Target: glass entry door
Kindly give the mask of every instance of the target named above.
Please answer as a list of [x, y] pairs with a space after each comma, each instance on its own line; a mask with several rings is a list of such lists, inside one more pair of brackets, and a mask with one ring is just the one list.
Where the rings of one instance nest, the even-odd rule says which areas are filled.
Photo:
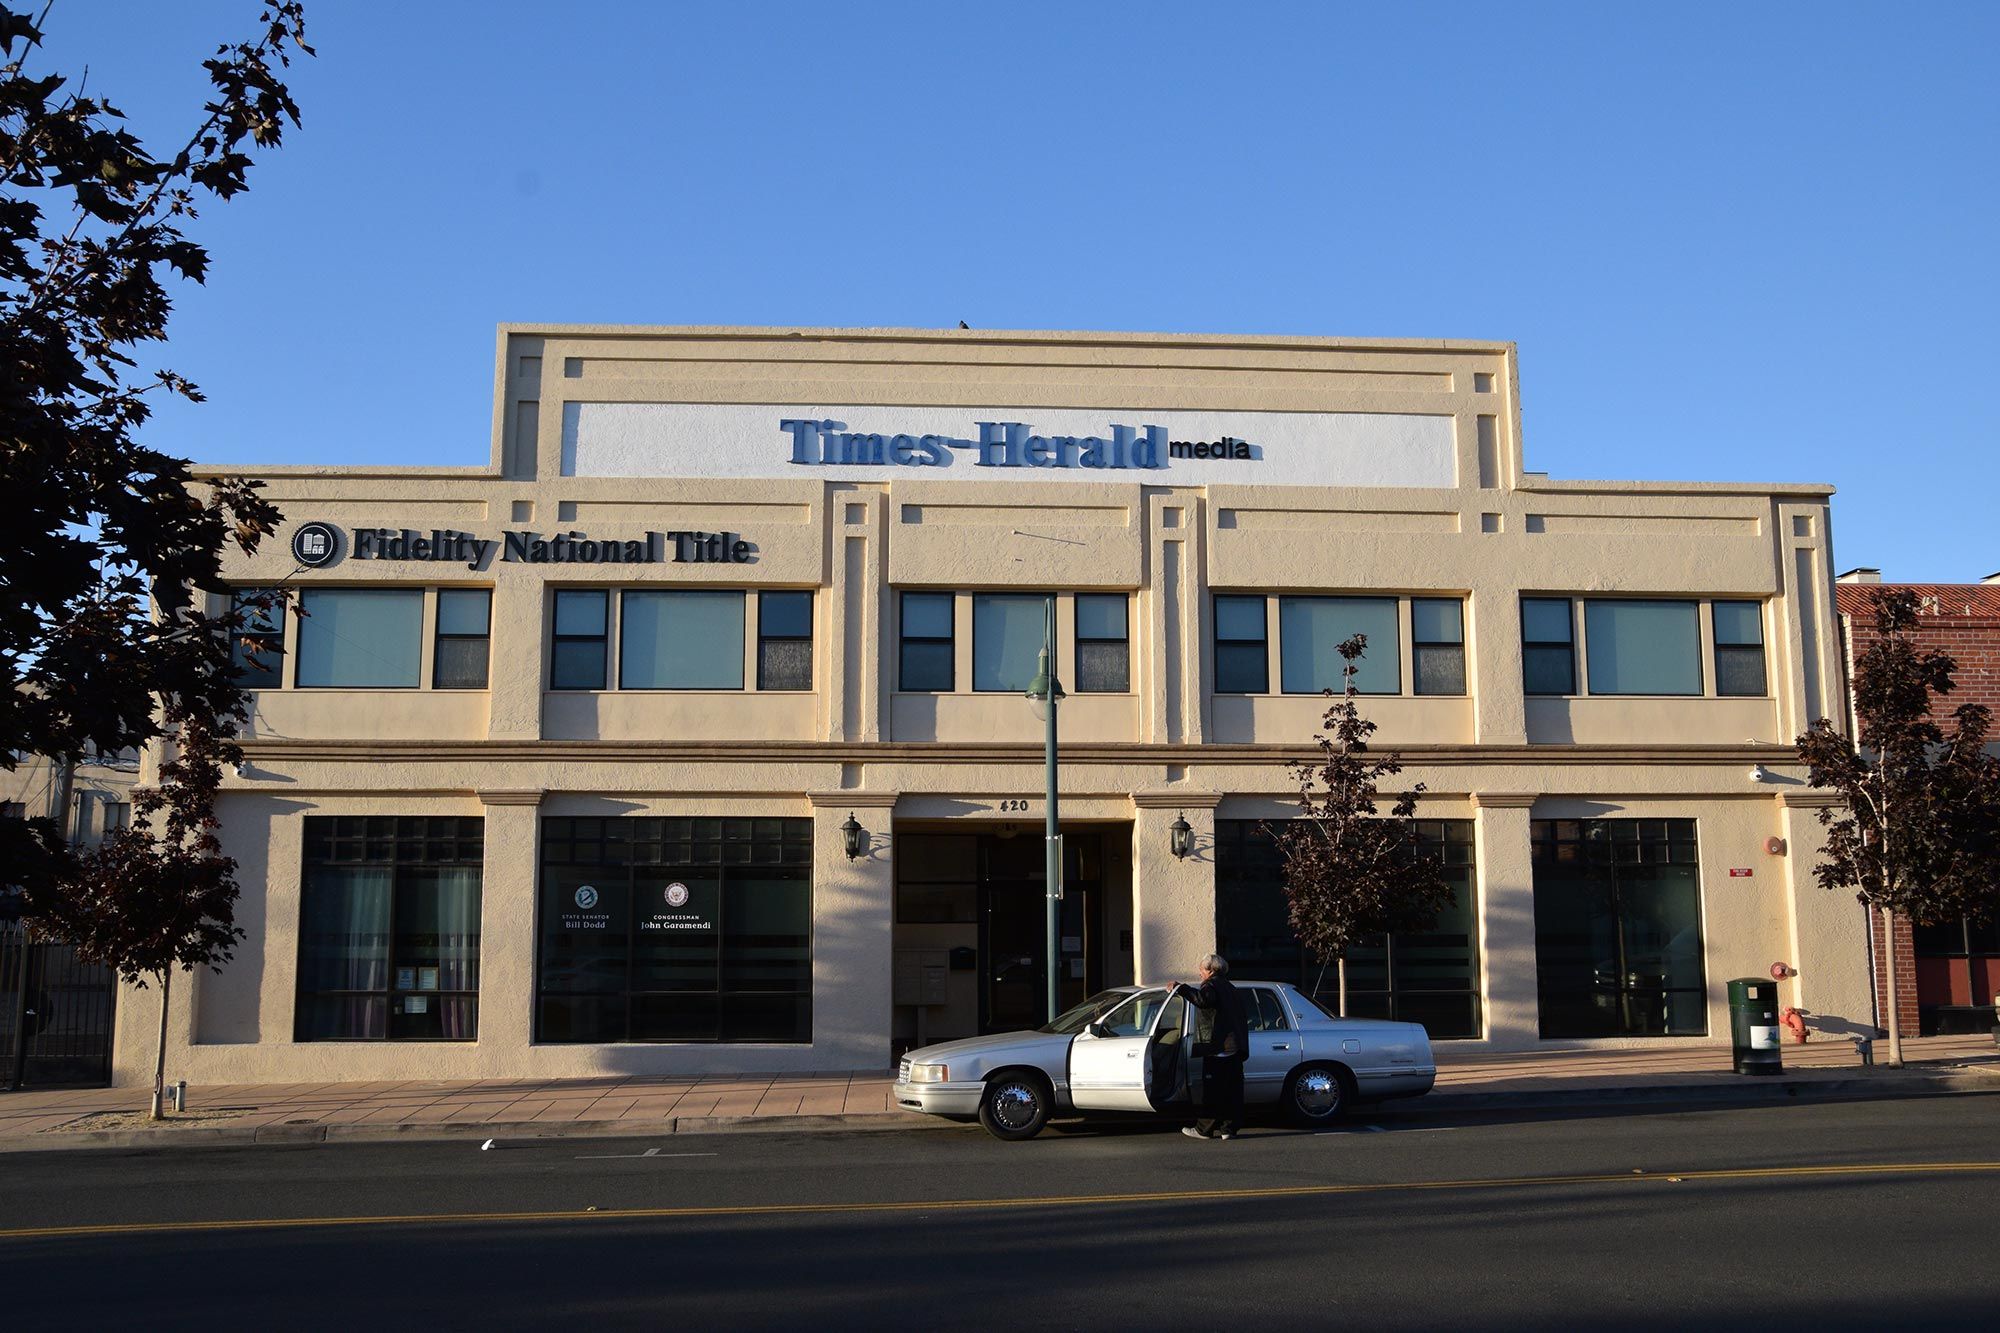
[[[980, 957], [982, 968], [980, 1027], [984, 1033], [1023, 1030], [1046, 1024], [1046, 871], [1044, 838], [1024, 832], [1009, 839], [985, 834], [980, 839]], [[1092, 994], [1098, 973], [1095, 907], [1098, 875], [1097, 834], [1066, 832], [1065, 898], [1060, 905], [1058, 949], [1060, 1007], [1066, 1009]]]

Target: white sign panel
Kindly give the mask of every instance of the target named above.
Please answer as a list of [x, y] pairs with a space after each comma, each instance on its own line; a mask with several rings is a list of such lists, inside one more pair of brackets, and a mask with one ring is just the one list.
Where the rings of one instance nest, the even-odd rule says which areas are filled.
[[767, 478], [813, 476], [878, 481], [901, 477], [1005, 482], [1024, 479], [1197, 485], [1229, 482], [1278, 485], [1450, 488], [1456, 477], [1453, 417], [1443, 415], [1122, 410], [571, 402], [564, 406], [561, 474], [582, 477]]

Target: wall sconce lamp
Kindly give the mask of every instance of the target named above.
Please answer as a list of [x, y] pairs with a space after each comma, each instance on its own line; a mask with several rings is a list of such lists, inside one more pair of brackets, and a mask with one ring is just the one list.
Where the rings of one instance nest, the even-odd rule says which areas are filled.
[[868, 832], [856, 820], [851, 810], [841, 828], [845, 853], [849, 861], [863, 856], [868, 848]]
[[1185, 819], [1183, 811], [1169, 828], [1171, 853], [1177, 859], [1184, 859], [1189, 855], [1192, 845], [1192, 829]]

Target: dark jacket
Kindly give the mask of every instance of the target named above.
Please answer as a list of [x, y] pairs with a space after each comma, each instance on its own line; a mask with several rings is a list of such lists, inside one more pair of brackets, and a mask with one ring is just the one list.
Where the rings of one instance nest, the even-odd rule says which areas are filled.
[[1248, 1026], [1244, 1001], [1240, 992], [1226, 979], [1211, 977], [1200, 986], [1189, 988], [1188, 993], [1193, 1003], [1199, 1008], [1214, 1014], [1213, 1026], [1206, 1053], [1212, 1058], [1246, 1059], [1248, 1051]]

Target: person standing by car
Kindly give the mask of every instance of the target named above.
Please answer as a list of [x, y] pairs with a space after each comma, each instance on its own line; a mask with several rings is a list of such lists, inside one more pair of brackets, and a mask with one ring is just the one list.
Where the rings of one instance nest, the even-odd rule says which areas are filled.
[[1221, 955], [1212, 953], [1202, 961], [1200, 986], [1187, 989], [1190, 1000], [1199, 1009], [1214, 1016], [1203, 1062], [1202, 1090], [1196, 1123], [1181, 1132], [1190, 1137], [1229, 1140], [1235, 1137], [1244, 1113], [1244, 1067], [1249, 1045], [1248, 1023], [1243, 997], [1227, 979], [1228, 963]]

